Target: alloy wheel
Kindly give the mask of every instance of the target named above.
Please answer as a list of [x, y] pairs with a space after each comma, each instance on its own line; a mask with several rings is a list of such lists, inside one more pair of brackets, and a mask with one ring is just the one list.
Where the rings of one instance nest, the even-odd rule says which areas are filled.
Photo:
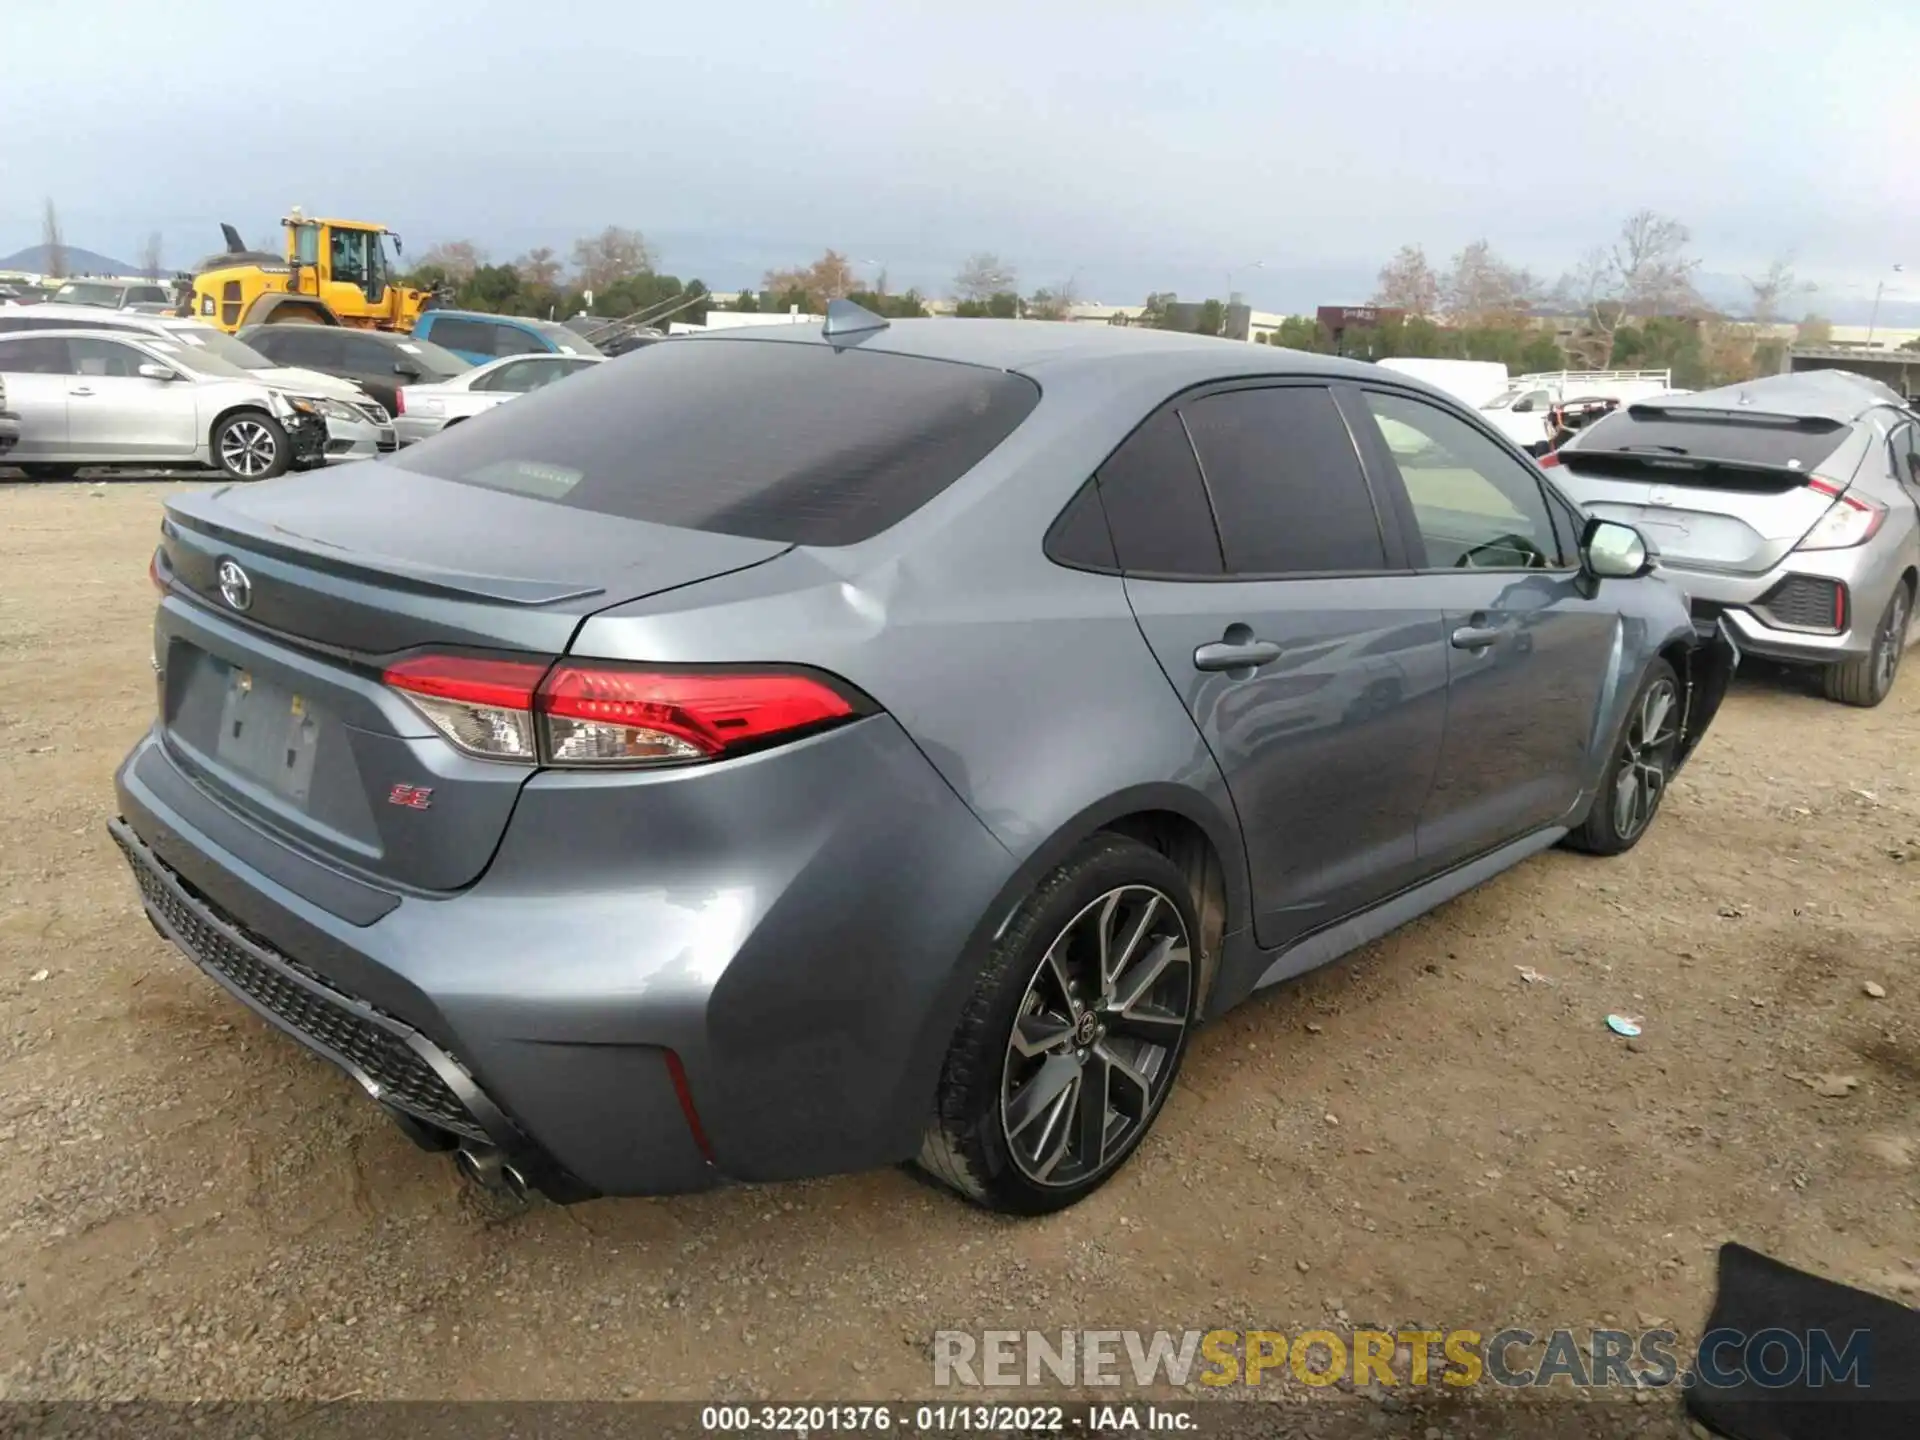
[[1193, 1011], [1195, 970], [1188, 930], [1178, 907], [1158, 889], [1138, 884], [1112, 890], [1082, 909], [1059, 933], [1041, 959], [1017, 1011], [1004, 1062], [1000, 1111], [1002, 1126], [1013, 1162], [1030, 1181], [1048, 1187], [1076, 1186], [1118, 1163], [1131, 1149], [1163, 1100]]
[[1875, 680], [1877, 693], [1884, 695], [1890, 690], [1901, 659], [1911, 603], [1903, 583], [1897, 587], [1876, 635]]
[[278, 445], [272, 433], [258, 421], [241, 419], [228, 426], [221, 439], [220, 458], [223, 466], [231, 472], [247, 478], [256, 478], [271, 469], [277, 457]]
[[1678, 695], [1674, 683], [1662, 677], [1649, 686], [1641, 697], [1624, 737], [1613, 801], [1613, 824], [1619, 839], [1630, 840], [1638, 836], [1651, 821], [1664, 792], [1678, 738]]

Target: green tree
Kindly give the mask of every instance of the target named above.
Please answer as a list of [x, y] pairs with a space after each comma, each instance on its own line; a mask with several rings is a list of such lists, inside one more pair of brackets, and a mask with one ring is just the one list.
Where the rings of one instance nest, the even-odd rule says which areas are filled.
[[457, 295], [462, 307], [501, 313], [519, 313], [514, 304], [520, 299], [521, 277], [513, 265], [481, 265], [461, 284]]
[[994, 292], [984, 299], [971, 299], [958, 302], [955, 309], [956, 318], [999, 318], [1006, 319], [1019, 318], [1021, 313], [1021, 301], [1017, 294], [1011, 291]]
[[1330, 338], [1313, 317], [1288, 316], [1269, 334], [1267, 344], [1312, 353], [1323, 353], [1330, 348]]
[[874, 313], [887, 318], [909, 318], [926, 317], [929, 313], [918, 290], [910, 290], [901, 294], [891, 295], [876, 291], [861, 290], [850, 293], [846, 298]]

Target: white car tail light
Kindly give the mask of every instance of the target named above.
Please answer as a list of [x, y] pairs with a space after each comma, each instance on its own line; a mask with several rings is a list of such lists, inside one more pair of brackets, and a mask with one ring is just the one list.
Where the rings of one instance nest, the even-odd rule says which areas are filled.
[[1877, 502], [1856, 496], [1829, 482], [1817, 478], [1808, 481], [1808, 489], [1833, 497], [1833, 503], [1795, 548], [1802, 551], [1850, 548], [1864, 543], [1875, 535], [1887, 516], [1887, 508]]
[[456, 748], [481, 758], [563, 766], [656, 765], [708, 761], [791, 739], [871, 710], [869, 701], [823, 676], [799, 670], [667, 670], [636, 666], [434, 655], [409, 658], [387, 669], [384, 676]]

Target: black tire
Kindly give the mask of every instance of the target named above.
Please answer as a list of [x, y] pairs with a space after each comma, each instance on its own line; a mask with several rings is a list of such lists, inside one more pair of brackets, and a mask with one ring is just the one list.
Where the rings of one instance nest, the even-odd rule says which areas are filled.
[[[1070, 1207], [1109, 1180], [1146, 1136], [1175, 1081], [1202, 999], [1198, 920], [1186, 877], [1166, 857], [1138, 841], [1105, 833], [1091, 838], [1045, 878], [1017, 910], [987, 958], [946, 1055], [935, 1110], [916, 1164], [928, 1175], [985, 1208], [1028, 1216]], [[1122, 951], [1092, 1004], [1083, 1003], [1100, 971], [1100, 927], [1134, 945], [1112, 944]]]
[[19, 467], [28, 479], [39, 481], [62, 481], [74, 479], [81, 467], [74, 464], [33, 463], [23, 464]]
[[[1563, 841], [1569, 848], [1604, 857], [1630, 850], [1642, 838], [1654, 820], [1673, 773], [1683, 704], [1676, 673], [1664, 659], [1656, 659], [1648, 668], [1612, 744], [1607, 766], [1587, 816]], [[1637, 800], [1628, 807], [1626, 794], [1630, 766]], [[1666, 707], [1655, 716], [1656, 696], [1664, 696]]]
[[1904, 580], [1896, 588], [1876, 624], [1873, 644], [1868, 654], [1857, 659], [1825, 668], [1822, 675], [1824, 693], [1829, 700], [1867, 709], [1879, 705], [1891, 691], [1906, 645], [1912, 607], [1912, 591]]
[[213, 429], [210, 445], [213, 464], [232, 480], [247, 482], [269, 479], [284, 473], [291, 463], [293, 447], [285, 429], [270, 415], [258, 410], [242, 410], [224, 417]]

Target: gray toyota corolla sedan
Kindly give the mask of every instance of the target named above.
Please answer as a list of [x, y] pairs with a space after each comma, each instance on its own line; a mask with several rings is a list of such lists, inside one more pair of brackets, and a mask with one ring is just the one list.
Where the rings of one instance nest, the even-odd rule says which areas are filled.
[[837, 303], [824, 329], [764, 328], [649, 346], [374, 464], [171, 499], [153, 562], [158, 720], [119, 771], [117, 837], [158, 929], [234, 995], [350, 1074], [414, 1136], [485, 1182], [570, 1198], [786, 1179], [910, 1160], [978, 1203], [1033, 1214], [1070, 1204], [1107, 1180], [1154, 1124], [1198, 1022], [1354, 948], [1558, 841], [1607, 854], [1635, 844], [1718, 705], [1736, 656], [1723, 632], [1698, 629], [1631, 527], [1583, 518], [1521, 453], [1440, 392], [1367, 365], [1197, 337], [1047, 323], [882, 320]]

